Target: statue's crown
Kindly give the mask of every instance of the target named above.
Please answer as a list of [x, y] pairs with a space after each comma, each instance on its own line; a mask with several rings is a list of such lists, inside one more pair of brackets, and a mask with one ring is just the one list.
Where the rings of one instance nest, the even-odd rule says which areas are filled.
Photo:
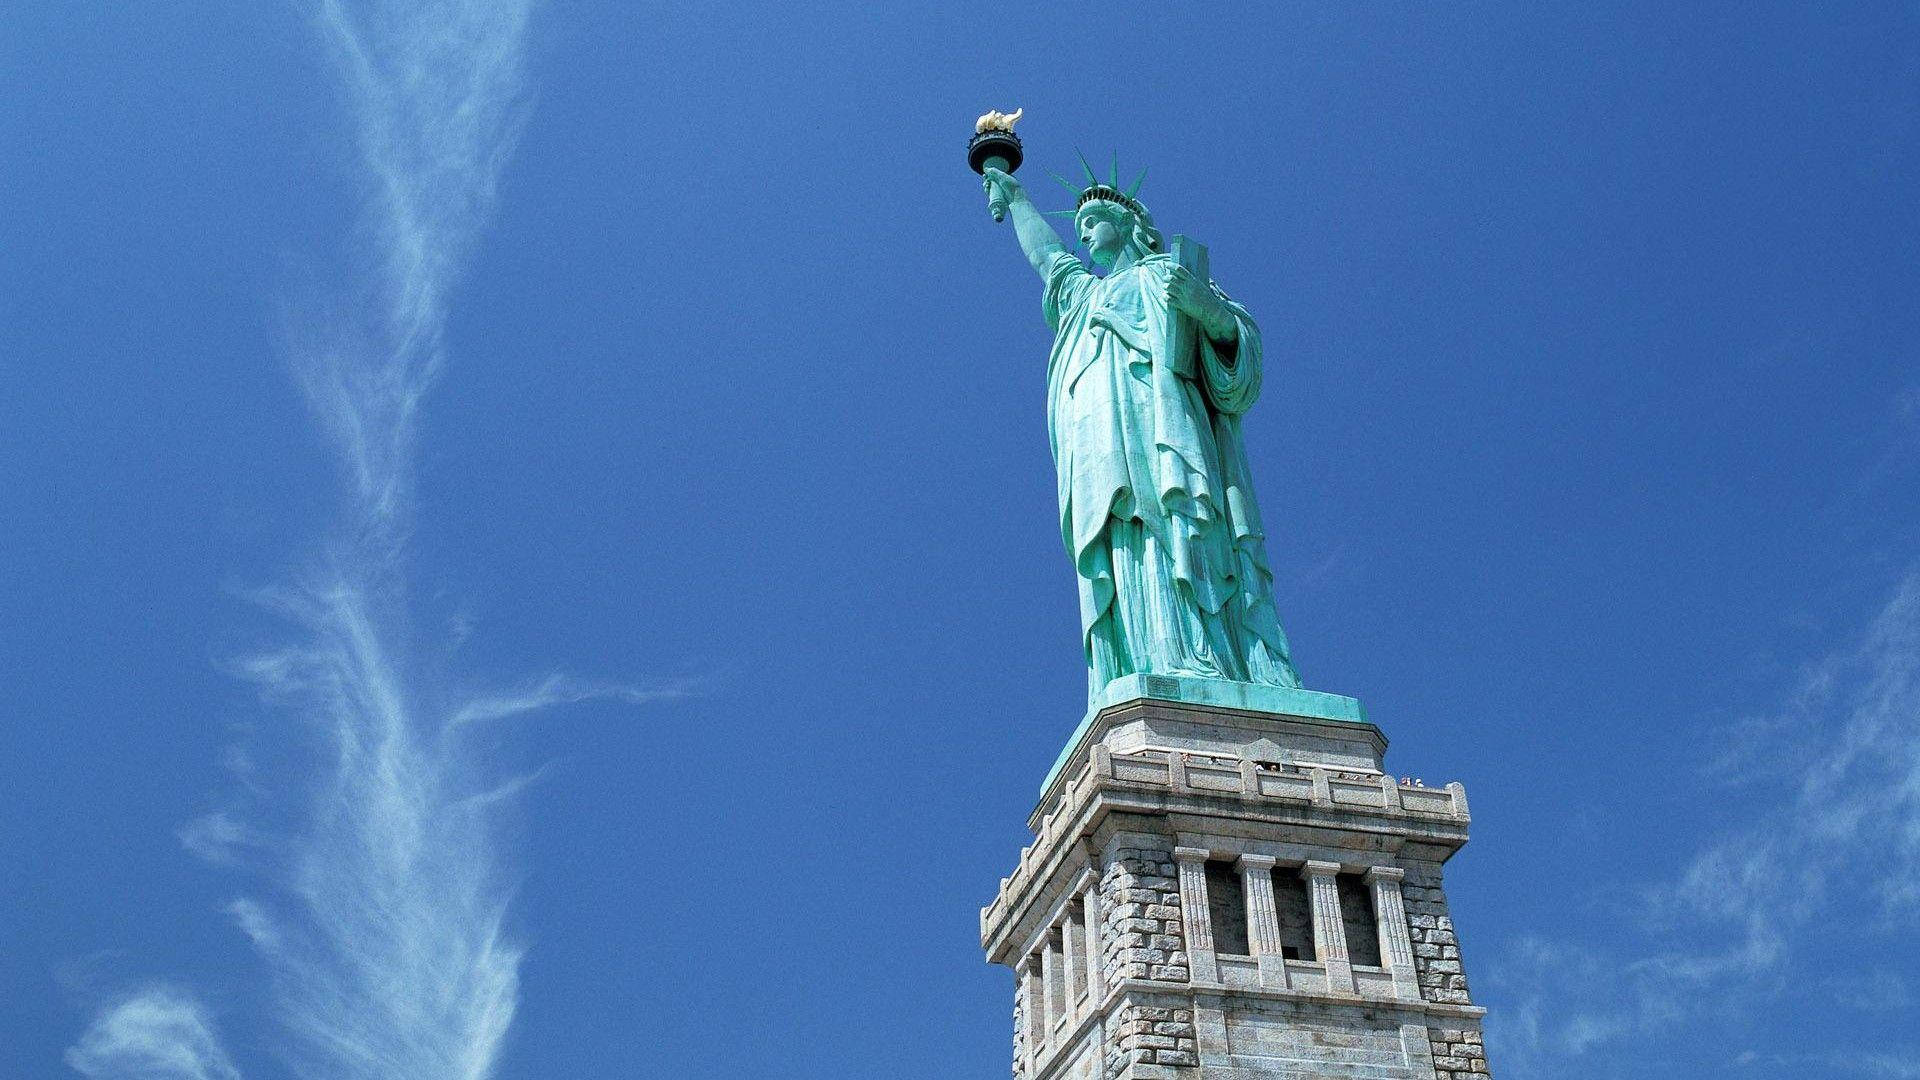
[[1131, 195], [1109, 184], [1095, 184], [1080, 192], [1076, 206], [1076, 211], [1091, 201], [1106, 201], [1115, 203], [1140, 216], [1145, 216], [1144, 207]]
[[1120, 187], [1117, 155], [1107, 180], [1103, 182], [1095, 175], [1083, 154], [1080, 160], [1089, 185], [1082, 189], [1049, 169], [1050, 175], [1065, 188], [1076, 195], [1075, 210], [1048, 212], [1063, 217], [1073, 217], [1088, 203], [1098, 201], [1110, 202], [1120, 206], [1144, 220], [1149, 213], [1136, 196], [1146, 176], [1145, 169], [1125, 191]]

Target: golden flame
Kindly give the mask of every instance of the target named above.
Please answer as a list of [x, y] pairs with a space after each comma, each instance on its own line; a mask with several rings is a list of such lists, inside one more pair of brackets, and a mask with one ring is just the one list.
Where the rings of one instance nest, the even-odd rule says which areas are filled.
[[1016, 122], [1020, 119], [1024, 112], [1023, 106], [1010, 114], [997, 111], [990, 111], [980, 117], [976, 123], [976, 133], [983, 133], [991, 130], [1011, 133]]

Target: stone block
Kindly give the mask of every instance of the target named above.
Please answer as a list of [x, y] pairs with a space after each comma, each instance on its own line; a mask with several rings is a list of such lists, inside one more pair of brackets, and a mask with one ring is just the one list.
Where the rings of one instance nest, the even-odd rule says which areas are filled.
[[1174, 1050], [1177, 1046], [1176, 1040], [1169, 1036], [1147, 1035], [1127, 1036], [1123, 1041], [1123, 1047], [1130, 1049], [1141, 1048]]

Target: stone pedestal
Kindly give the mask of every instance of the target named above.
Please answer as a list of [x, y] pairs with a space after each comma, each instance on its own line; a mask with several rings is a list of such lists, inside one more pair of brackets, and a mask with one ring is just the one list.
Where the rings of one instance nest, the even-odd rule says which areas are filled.
[[980, 918], [987, 959], [1016, 971], [1015, 1080], [1311, 1080], [1471, 1080], [1488, 1075], [1480, 1032], [1481, 1009], [1471, 1003], [1442, 886], [1442, 864], [1467, 841], [1468, 813], [1464, 789], [1399, 783], [1381, 769], [1387, 742], [1352, 698], [1200, 679], [1139, 675], [1115, 683], [1087, 715], [1050, 775], [1029, 824], [1036, 837]]

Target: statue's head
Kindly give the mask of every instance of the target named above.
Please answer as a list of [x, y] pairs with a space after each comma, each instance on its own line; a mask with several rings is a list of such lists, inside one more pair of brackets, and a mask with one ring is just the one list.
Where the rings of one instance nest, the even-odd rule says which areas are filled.
[[1124, 253], [1130, 262], [1162, 250], [1162, 239], [1146, 207], [1132, 196], [1108, 185], [1096, 185], [1084, 191], [1074, 215], [1075, 234], [1097, 266], [1112, 267]]
[[1089, 185], [1082, 190], [1057, 174], [1052, 174], [1055, 180], [1077, 196], [1076, 209], [1047, 212], [1051, 216], [1072, 217], [1075, 237], [1087, 248], [1096, 265], [1111, 268], [1125, 256], [1130, 263], [1163, 250], [1162, 237], [1153, 224], [1151, 214], [1136, 196], [1146, 174], [1142, 172], [1129, 188], [1122, 190], [1119, 185], [1117, 155], [1108, 182], [1101, 182], [1082, 156], [1081, 163]]

